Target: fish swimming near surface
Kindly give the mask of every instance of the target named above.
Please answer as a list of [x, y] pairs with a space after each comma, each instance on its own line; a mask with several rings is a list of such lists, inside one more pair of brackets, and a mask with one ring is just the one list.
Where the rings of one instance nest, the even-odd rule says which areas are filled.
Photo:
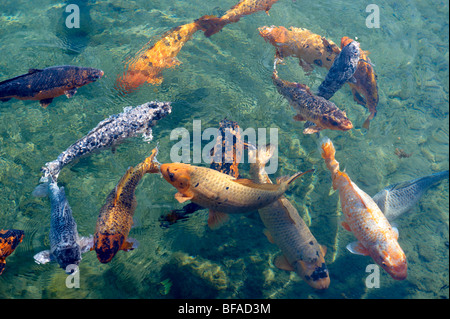
[[13, 253], [16, 248], [18, 244], [22, 242], [24, 235], [24, 230], [9, 229], [5, 230], [3, 228], [0, 232], [0, 275], [2, 274], [5, 268], [6, 262], [6, 258]]
[[135, 167], [130, 167], [107, 197], [106, 202], [102, 207], [98, 216], [94, 238], [94, 248], [97, 254], [98, 260], [102, 263], [109, 263], [119, 250], [129, 251], [137, 247], [137, 242], [133, 239], [127, 237], [133, 223], [133, 217], [137, 204], [135, 196], [135, 190], [143, 176], [147, 173], [159, 173], [159, 164], [156, 160], [158, 149], [156, 148], [152, 150], [151, 155]]
[[305, 134], [310, 134], [318, 132], [324, 129], [347, 131], [353, 128], [352, 122], [347, 117], [345, 111], [340, 110], [334, 103], [322, 97], [313, 94], [308, 86], [299, 83], [286, 81], [279, 78], [276, 68], [274, 68], [272, 79], [279, 93], [287, 99], [289, 103], [298, 113], [293, 120], [310, 122], [310, 125], [302, 131]]
[[5, 102], [13, 98], [21, 100], [38, 100], [45, 109], [57, 96], [66, 95], [68, 99], [76, 93], [78, 88], [95, 81], [101, 78], [104, 74], [103, 70], [67, 65], [50, 67], [43, 69], [31, 69], [25, 74], [0, 82], [0, 101]]
[[352, 41], [343, 48], [340, 53], [335, 59], [324, 80], [319, 86], [317, 95], [325, 98], [326, 99], [330, 99], [345, 83], [349, 81], [356, 84], [356, 80], [353, 76], [357, 68], [360, 54], [359, 43], [355, 41]]
[[[129, 138], [141, 135], [148, 141], [152, 139], [152, 128], [159, 120], [163, 118], [171, 112], [171, 106], [170, 102], [157, 102], [153, 101], [134, 107], [126, 107], [122, 113], [113, 115], [102, 121], [86, 135], [71, 145], [58, 156], [56, 160], [46, 163], [41, 170], [43, 174], [40, 182], [48, 182], [50, 177], [56, 181], [62, 168], [75, 160], [88, 155], [94, 152], [109, 148], [113, 148], [118, 144]], [[40, 196], [39, 186], [32, 195]]]
[[123, 93], [129, 93], [134, 91], [144, 84], [147, 83], [154, 85], [160, 85], [163, 80], [162, 71], [182, 64], [176, 57], [187, 41], [191, 39], [194, 33], [201, 29], [197, 21], [184, 25], [178, 26], [167, 32], [155, 43], [150, 48], [148, 43], [131, 59], [126, 64], [124, 73], [116, 79], [116, 89]]
[[220, 18], [215, 16], [207, 15], [202, 17], [197, 20], [200, 24], [204, 30], [205, 37], [209, 37], [218, 32], [226, 25], [232, 23], [238, 22], [241, 17], [252, 14], [259, 11], [265, 11], [267, 15], [269, 15], [269, 11], [274, 3], [275, 4], [278, 0], [242, 0], [235, 5], [222, 16]]
[[425, 176], [408, 181], [394, 184], [385, 188], [372, 197], [373, 199], [389, 221], [391, 222], [398, 218], [411, 209], [420, 199], [427, 190], [441, 181], [449, 178], [449, 170], [444, 171]]
[[66, 268], [70, 265], [79, 265], [82, 258], [81, 254], [90, 251], [93, 245], [93, 237], [80, 237], [77, 230], [77, 225], [74, 218], [65, 193], [64, 187], [59, 187], [55, 181], [48, 183], [48, 189], [51, 206], [50, 229], [50, 250], [45, 250], [39, 253], [34, 256], [35, 262], [39, 264], [44, 264], [55, 260], [63, 270], [70, 274], [74, 270]]
[[[328, 289], [330, 282], [329, 273], [325, 261], [326, 247], [319, 245], [317, 241], [301, 217], [296, 209], [286, 197], [283, 196], [271, 204], [259, 209], [259, 214], [266, 228], [265, 233], [270, 242], [276, 244], [280, 249], [282, 253], [275, 259], [274, 263], [278, 268], [295, 272], [310, 286], [317, 289]], [[251, 164], [250, 174], [253, 180], [260, 183], [272, 183], [265, 169], [265, 163], [271, 158], [274, 148], [268, 145], [259, 148], [256, 154], [248, 156], [255, 156], [256, 160], [254, 164]]]
[[[242, 157], [242, 151], [244, 148], [248, 148], [248, 144], [245, 143], [241, 134], [241, 130], [237, 122], [226, 119], [220, 121], [215, 145], [211, 150], [212, 162], [211, 160], [210, 168], [237, 178], [240, 177], [238, 167]], [[168, 227], [168, 225], [173, 224], [180, 220], [184, 220], [197, 211], [204, 208], [192, 202], [180, 209], [174, 210], [159, 217], [162, 227]]]
[[[375, 116], [377, 112], [377, 107], [379, 100], [377, 81], [377, 77], [373, 65], [369, 59], [367, 51], [360, 50], [360, 57], [356, 71], [353, 75], [356, 81], [355, 83], [349, 82], [350, 87], [355, 101], [359, 104], [364, 106], [369, 110], [370, 114], [363, 124], [363, 128], [369, 129], [370, 122]], [[342, 48], [355, 41], [348, 37], [343, 37], [341, 40], [341, 48]]]
[[405, 254], [400, 246], [398, 242], [398, 231], [391, 226], [389, 222], [373, 199], [359, 188], [350, 178], [346, 173], [339, 170], [339, 164], [335, 158], [335, 149], [330, 139], [323, 137], [320, 143], [320, 149], [322, 157], [325, 161], [327, 168], [331, 171], [333, 189], [338, 190], [342, 209], [345, 219], [342, 223], [343, 227], [354, 234], [358, 241], [347, 245], [347, 249], [352, 253], [364, 255], [368, 255], [394, 279], [399, 280], [404, 280], [407, 276], [407, 263]]
[[277, 180], [278, 184], [258, 184], [248, 179], [237, 179], [231, 176], [206, 167], [202, 167], [181, 163], [167, 163], [161, 165], [160, 169], [164, 179], [179, 191], [174, 196], [181, 204], [189, 200], [201, 206], [209, 209], [209, 213], [208, 224], [210, 228], [214, 229], [223, 225], [229, 218], [228, 214], [244, 213], [256, 210], [269, 204], [275, 201], [282, 196], [292, 182], [304, 173], [299, 172], [290, 177], [281, 177]]
[[258, 29], [260, 34], [265, 40], [273, 45], [276, 49], [276, 54], [278, 58], [282, 59], [286, 57], [293, 56], [298, 58], [300, 66], [307, 72], [312, 71], [314, 65], [328, 69], [330, 69], [336, 57], [340, 54], [341, 50], [334, 42], [310, 31], [306, 29], [292, 27], [288, 29], [283, 26], [263, 26]]

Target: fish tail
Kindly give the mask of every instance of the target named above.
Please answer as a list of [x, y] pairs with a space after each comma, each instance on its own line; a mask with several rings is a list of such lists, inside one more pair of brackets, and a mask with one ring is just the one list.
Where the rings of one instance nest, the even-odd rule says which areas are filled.
[[371, 113], [368, 117], [364, 122], [362, 126], [366, 129], [369, 130], [370, 121], [375, 117], [376, 113]]
[[332, 142], [328, 137], [324, 136], [320, 141], [319, 144], [321, 155], [325, 160], [327, 167], [333, 174], [338, 172], [339, 170], [339, 164], [335, 159], [335, 150], [334, 146]]
[[157, 173], [160, 171], [159, 166], [160, 168], [160, 163], [157, 161], [156, 156], [158, 153], [158, 146], [156, 146], [152, 151], [150, 156], [149, 156], [145, 159], [143, 164], [145, 173]]
[[291, 176], [284, 176], [277, 178], [277, 184], [286, 183], [284, 184], [289, 185], [298, 178], [302, 176], [307, 173], [311, 173], [315, 171], [315, 169], [313, 169], [303, 172], [298, 172]]
[[257, 152], [257, 158], [256, 160], [260, 165], [265, 166], [267, 163], [272, 157], [275, 151], [275, 146], [271, 144], [267, 144], [265, 145], [259, 146]]
[[227, 23], [226, 21], [222, 20], [222, 19], [212, 15], [205, 15], [196, 20], [201, 30], [203, 30], [206, 37], [209, 37], [214, 34], [220, 31]]

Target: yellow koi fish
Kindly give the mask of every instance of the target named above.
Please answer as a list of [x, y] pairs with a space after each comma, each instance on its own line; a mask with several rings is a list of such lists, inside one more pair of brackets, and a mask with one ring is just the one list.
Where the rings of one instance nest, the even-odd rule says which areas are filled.
[[[265, 233], [270, 242], [276, 244], [280, 249], [282, 253], [275, 259], [274, 263], [278, 268], [290, 271], [295, 271], [307, 284], [316, 289], [328, 289], [330, 282], [330, 277], [325, 262], [326, 247], [319, 244], [301, 217], [296, 209], [286, 197], [283, 196], [275, 202], [259, 209], [259, 214], [266, 228]], [[262, 183], [272, 183], [265, 169], [265, 164], [269, 160], [273, 153], [273, 147], [267, 146], [259, 148], [256, 155], [248, 155], [257, 157], [255, 163], [251, 165], [250, 173], [252, 178], [257, 182]], [[310, 170], [304, 173], [315, 171]], [[248, 152], [257, 152], [252, 150]]]
[[407, 264], [406, 257], [398, 242], [398, 231], [390, 225], [388, 221], [380, 209], [371, 197], [361, 190], [349, 177], [346, 173], [339, 170], [339, 164], [335, 159], [335, 149], [331, 141], [325, 136], [320, 143], [321, 154], [325, 161], [327, 168], [331, 171], [333, 184], [333, 188], [339, 190], [340, 201], [345, 220], [342, 224], [343, 227], [354, 234], [358, 241], [347, 245], [347, 249], [353, 253], [371, 256], [376, 263], [389, 273], [392, 278], [398, 280], [404, 280], [407, 276]]
[[282, 177], [277, 180], [278, 184], [259, 184], [247, 179], [239, 179], [212, 169], [180, 163], [172, 163], [168, 164], [162, 164], [160, 168], [164, 179], [179, 191], [174, 196], [181, 204], [189, 200], [201, 206], [209, 209], [209, 215], [208, 224], [212, 229], [217, 228], [223, 224], [230, 217], [226, 214], [244, 213], [261, 208], [275, 201], [282, 196], [292, 182], [304, 173], [299, 172], [290, 177]]

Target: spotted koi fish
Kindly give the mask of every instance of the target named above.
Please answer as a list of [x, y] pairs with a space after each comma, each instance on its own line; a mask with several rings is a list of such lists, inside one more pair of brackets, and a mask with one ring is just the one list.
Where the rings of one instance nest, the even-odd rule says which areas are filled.
[[16, 248], [18, 244], [22, 242], [24, 235], [24, 231], [20, 230], [13, 229], [5, 230], [1, 229], [0, 232], [0, 275], [2, 274], [5, 268], [6, 262], [6, 258], [13, 253]]
[[292, 27], [288, 29], [282, 26], [277, 27], [273, 26], [270, 27], [264, 26], [258, 29], [260, 34], [265, 40], [273, 45], [276, 49], [276, 56], [281, 59], [291, 56], [298, 57], [300, 66], [306, 71], [309, 72], [313, 70], [313, 65], [330, 69], [335, 59], [342, 50], [334, 42], [312, 32], [306, 29]]
[[[230, 120], [224, 119], [219, 124], [218, 134], [216, 139], [216, 143], [214, 147], [211, 151], [212, 161], [210, 165], [210, 168], [237, 178], [239, 177], [239, 171], [238, 167], [242, 157], [242, 149], [248, 146], [243, 141], [238, 123]], [[174, 210], [159, 217], [162, 227], [166, 227], [177, 222], [178, 221], [187, 219], [189, 215], [203, 208], [197, 204], [191, 202], [183, 207], [182, 209]], [[232, 136], [232, 141], [227, 141], [227, 136]], [[232, 145], [227, 145], [231, 142]]]
[[137, 248], [137, 242], [133, 239], [127, 237], [133, 223], [133, 217], [137, 204], [135, 196], [135, 190], [143, 176], [147, 173], [155, 173], [159, 172], [159, 164], [156, 160], [158, 149], [155, 147], [149, 157], [135, 167], [130, 167], [120, 180], [115, 188], [111, 191], [106, 200], [106, 202], [101, 209], [97, 220], [96, 231], [94, 237], [94, 248], [97, 254], [98, 260], [102, 263], [109, 263], [119, 250], [128, 251]]
[[289, 103], [298, 113], [293, 119], [297, 121], [308, 121], [310, 125], [302, 131], [305, 134], [310, 134], [318, 132], [324, 129], [347, 131], [353, 128], [353, 124], [347, 117], [345, 111], [340, 110], [334, 103], [322, 97], [313, 94], [308, 86], [298, 83], [285, 81], [279, 78], [276, 68], [274, 67], [272, 79], [279, 93], [287, 99]]
[[398, 242], [398, 231], [392, 227], [385, 216], [372, 198], [360, 189], [350, 178], [346, 173], [339, 170], [339, 164], [335, 159], [335, 149], [332, 143], [328, 138], [324, 137], [320, 143], [321, 154], [325, 161], [327, 168], [331, 171], [333, 188], [339, 191], [340, 200], [345, 220], [342, 224], [343, 227], [354, 234], [358, 241], [347, 245], [347, 249], [355, 254], [368, 255], [394, 279], [399, 280], [404, 280], [407, 276], [407, 263], [405, 254], [400, 246]]
[[123, 93], [129, 93], [136, 90], [145, 83], [156, 85], [160, 85], [163, 80], [162, 71], [182, 64], [176, 57], [187, 41], [191, 39], [194, 33], [201, 29], [198, 21], [187, 24], [176, 27], [166, 33], [154, 44], [148, 49], [149, 42], [130, 60], [126, 64], [126, 69], [123, 75], [118, 77], [116, 83], [116, 89]]
[[21, 100], [35, 100], [39, 101], [40, 105], [45, 108], [52, 103], [53, 99], [62, 95], [66, 95], [68, 99], [76, 93], [78, 88], [95, 81], [99, 79], [104, 75], [103, 71], [98, 69], [73, 66], [67, 65], [57, 66], [42, 69], [30, 69], [27, 74], [22, 75], [0, 82], [0, 101], [5, 102], [13, 98]]
[[[353, 75], [356, 81], [355, 83], [349, 83], [355, 101], [359, 104], [365, 106], [369, 110], [370, 114], [363, 124], [363, 128], [369, 129], [370, 122], [375, 116], [377, 112], [376, 108], [379, 100], [378, 92], [377, 79], [373, 66], [370, 61], [367, 51], [360, 50], [360, 58], [357, 69]], [[341, 40], [341, 47], [343, 48], [354, 40], [348, 37], [343, 37]]]
[[208, 225], [213, 229], [219, 227], [229, 219], [228, 214], [244, 213], [256, 210], [269, 204], [275, 201], [282, 196], [292, 182], [304, 173], [299, 172], [290, 177], [282, 177], [277, 180], [278, 185], [266, 184], [259, 184], [247, 179], [237, 179], [231, 176], [209, 168], [180, 163], [161, 164], [161, 172], [165, 180], [179, 191], [174, 196], [181, 204], [189, 200], [201, 206], [209, 209]]
[[[274, 262], [275, 266], [284, 270], [296, 272], [307, 284], [316, 289], [327, 289], [330, 283], [330, 279], [324, 257], [326, 253], [326, 247], [319, 244], [301, 217], [296, 209], [286, 197], [282, 196], [281, 198], [265, 207], [259, 209], [259, 214], [266, 228], [265, 233], [270, 242], [276, 244], [280, 249], [282, 254], [277, 257]], [[257, 152], [253, 150], [249, 151], [249, 156], [255, 156], [256, 160], [254, 164], [251, 164], [250, 174], [253, 180], [259, 183], [272, 183], [265, 169], [265, 165], [273, 154], [273, 147], [268, 145], [258, 149]], [[254, 152], [258, 154], [251, 154]]]
[[252, 14], [259, 11], [265, 11], [267, 15], [269, 15], [269, 11], [274, 3], [275, 4], [278, 0], [242, 0], [237, 4], [235, 5], [229, 10], [221, 17], [219, 18], [215, 16], [208, 15], [202, 17], [197, 20], [201, 25], [204, 30], [205, 37], [209, 37], [218, 32], [226, 25], [230, 23], [234, 23], [239, 21], [241, 17]]

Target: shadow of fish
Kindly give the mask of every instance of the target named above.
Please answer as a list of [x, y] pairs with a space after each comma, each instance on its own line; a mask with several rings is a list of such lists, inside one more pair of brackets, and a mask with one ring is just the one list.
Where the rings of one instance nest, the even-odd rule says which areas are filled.
[[359, 43], [355, 41], [352, 41], [343, 48], [340, 53], [335, 59], [324, 80], [319, 86], [317, 95], [323, 97], [328, 100], [347, 82], [356, 83], [356, 80], [353, 76], [357, 68], [360, 54]]
[[69, 98], [76, 93], [78, 88], [95, 81], [102, 77], [104, 73], [101, 69], [88, 68], [66, 65], [61, 66], [56, 66], [43, 69], [31, 69], [25, 74], [0, 82], [0, 101], [5, 102], [13, 98], [21, 100], [38, 100], [41, 106], [45, 108], [52, 103], [53, 99], [64, 94]]
[[12, 229], [5, 230], [1, 229], [0, 232], [0, 275], [2, 274], [5, 268], [6, 262], [6, 258], [13, 253], [16, 248], [18, 244], [22, 242], [24, 234], [24, 231], [20, 230]]
[[135, 190], [143, 176], [148, 173], [159, 173], [159, 163], [155, 160], [159, 149], [155, 148], [149, 157], [135, 167], [130, 167], [115, 187], [108, 196], [106, 202], [102, 207], [97, 220], [96, 229], [94, 236], [94, 248], [97, 254], [98, 260], [102, 263], [109, 263], [119, 250], [131, 250], [137, 247], [137, 241], [128, 237], [133, 221], [133, 217], [137, 204], [135, 196]]
[[82, 258], [81, 254], [90, 250], [93, 246], [93, 237], [80, 237], [77, 230], [77, 225], [73, 217], [72, 212], [65, 194], [64, 187], [58, 187], [57, 183], [53, 181], [48, 186], [49, 197], [51, 205], [50, 242], [50, 250], [45, 250], [39, 253], [34, 256], [35, 262], [39, 264], [44, 264], [55, 260], [66, 273], [72, 273], [72, 269], [68, 269], [69, 264], [78, 266]]
[[[41, 170], [43, 174], [41, 182], [48, 182], [50, 177], [56, 181], [61, 170], [64, 166], [84, 156], [90, 155], [93, 152], [109, 148], [113, 148], [118, 144], [126, 139], [143, 135], [147, 141], [152, 140], [152, 128], [157, 122], [171, 112], [171, 106], [170, 102], [148, 102], [139, 106], [125, 108], [124, 112], [113, 115], [102, 121], [85, 136], [74, 143], [58, 156], [56, 160], [46, 163]], [[34, 196], [42, 196], [38, 187], [33, 193]]]
[[428, 189], [443, 180], [449, 178], [449, 170], [436, 173], [408, 181], [394, 184], [385, 188], [372, 197], [373, 199], [390, 222], [400, 217], [414, 206]]
[[[271, 243], [276, 244], [280, 249], [282, 253], [275, 259], [274, 263], [278, 268], [295, 272], [306, 282], [312, 287], [316, 289], [328, 289], [330, 282], [330, 278], [325, 262], [326, 247], [319, 245], [317, 241], [301, 217], [296, 209], [286, 197], [283, 196], [273, 203], [265, 207], [259, 209], [259, 214], [266, 228], [264, 232]], [[265, 163], [272, 157], [273, 147], [268, 145], [259, 148], [257, 152], [251, 150], [249, 157], [255, 157], [255, 163], [251, 164], [250, 175], [256, 182], [263, 183], [272, 183], [265, 169]], [[311, 170], [304, 173], [315, 171]]]

